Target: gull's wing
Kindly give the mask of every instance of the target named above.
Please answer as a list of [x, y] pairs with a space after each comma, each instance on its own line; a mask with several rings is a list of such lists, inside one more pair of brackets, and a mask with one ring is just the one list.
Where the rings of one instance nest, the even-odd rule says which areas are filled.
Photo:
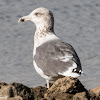
[[[72, 46], [59, 40], [55, 40], [47, 42], [36, 48], [36, 54], [34, 56], [34, 60], [39, 68], [43, 70], [44, 74], [50, 76], [55, 76], [59, 74], [61, 74], [68, 70], [69, 68], [73, 68], [72, 71], [80, 74], [80, 73], [82, 70], [80, 61], [75, 51]], [[76, 66], [73, 66], [74, 65]]]

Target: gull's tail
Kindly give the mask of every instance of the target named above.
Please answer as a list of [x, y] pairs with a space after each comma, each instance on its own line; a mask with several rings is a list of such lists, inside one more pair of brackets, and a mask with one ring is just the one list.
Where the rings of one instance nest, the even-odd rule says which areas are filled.
[[87, 76], [87, 74], [82, 71], [81, 74], [81, 76]]

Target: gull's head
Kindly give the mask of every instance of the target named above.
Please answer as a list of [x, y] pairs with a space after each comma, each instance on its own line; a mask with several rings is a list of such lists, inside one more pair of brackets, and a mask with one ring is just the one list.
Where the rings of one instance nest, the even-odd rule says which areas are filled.
[[53, 15], [51, 11], [45, 8], [41, 7], [42, 8], [38, 8], [31, 12], [29, 15], [21, 17], [18, 21], [18, 22], [31, 21], [35, 23], [36, 27], [41, 29], [45, 27], [47, 28], [45, 29], [48, 29], [53, 30], [54, 24], [54, 19]]

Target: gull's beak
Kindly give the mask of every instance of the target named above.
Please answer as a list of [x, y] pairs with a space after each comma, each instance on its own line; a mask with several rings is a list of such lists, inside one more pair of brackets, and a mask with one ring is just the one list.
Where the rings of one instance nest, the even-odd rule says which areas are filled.
[[19, 19], [18, 22], [19, 24], [19, 22], [30, 21], [31, 20], [31, 16], [29, 14], [28, 16], [24, 16]]
[[18, 24], [20, 22], [24, 22], [24, 19], [20, 18], [18, 21]]

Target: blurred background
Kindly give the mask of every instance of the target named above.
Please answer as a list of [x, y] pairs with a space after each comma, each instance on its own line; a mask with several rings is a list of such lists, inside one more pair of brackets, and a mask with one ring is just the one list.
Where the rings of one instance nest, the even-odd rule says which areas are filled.
[[30, 87], [40, 86], [41, 84], [43, 87], [46, 82], [45, 83], [45, 79], [44, 79], [37, 74], [33, 66], [33, 56], [32, 58], [33, 52], [34, 40], [33, 40], [35, 29], [35, 25], [31, 22], [18, 23], [18, 19], [23, 16], [28, 14], [36, 8], [41, 7], [45, 7], [49, 9], [53, 12], [55, 19], [55, 33], [64, 41], [69, 43], [74, 47], [80, 58], [82, 65], [84, 73], [88, 75], [87, 76], [83, 76], [79, 78], [82, 83], [84, 84], [87, 89], [90, 89], [100, 85], [100, 0], [0, 0], [0, 82], [6, 82], [10, 83], [13, 82], [19, 82]]

